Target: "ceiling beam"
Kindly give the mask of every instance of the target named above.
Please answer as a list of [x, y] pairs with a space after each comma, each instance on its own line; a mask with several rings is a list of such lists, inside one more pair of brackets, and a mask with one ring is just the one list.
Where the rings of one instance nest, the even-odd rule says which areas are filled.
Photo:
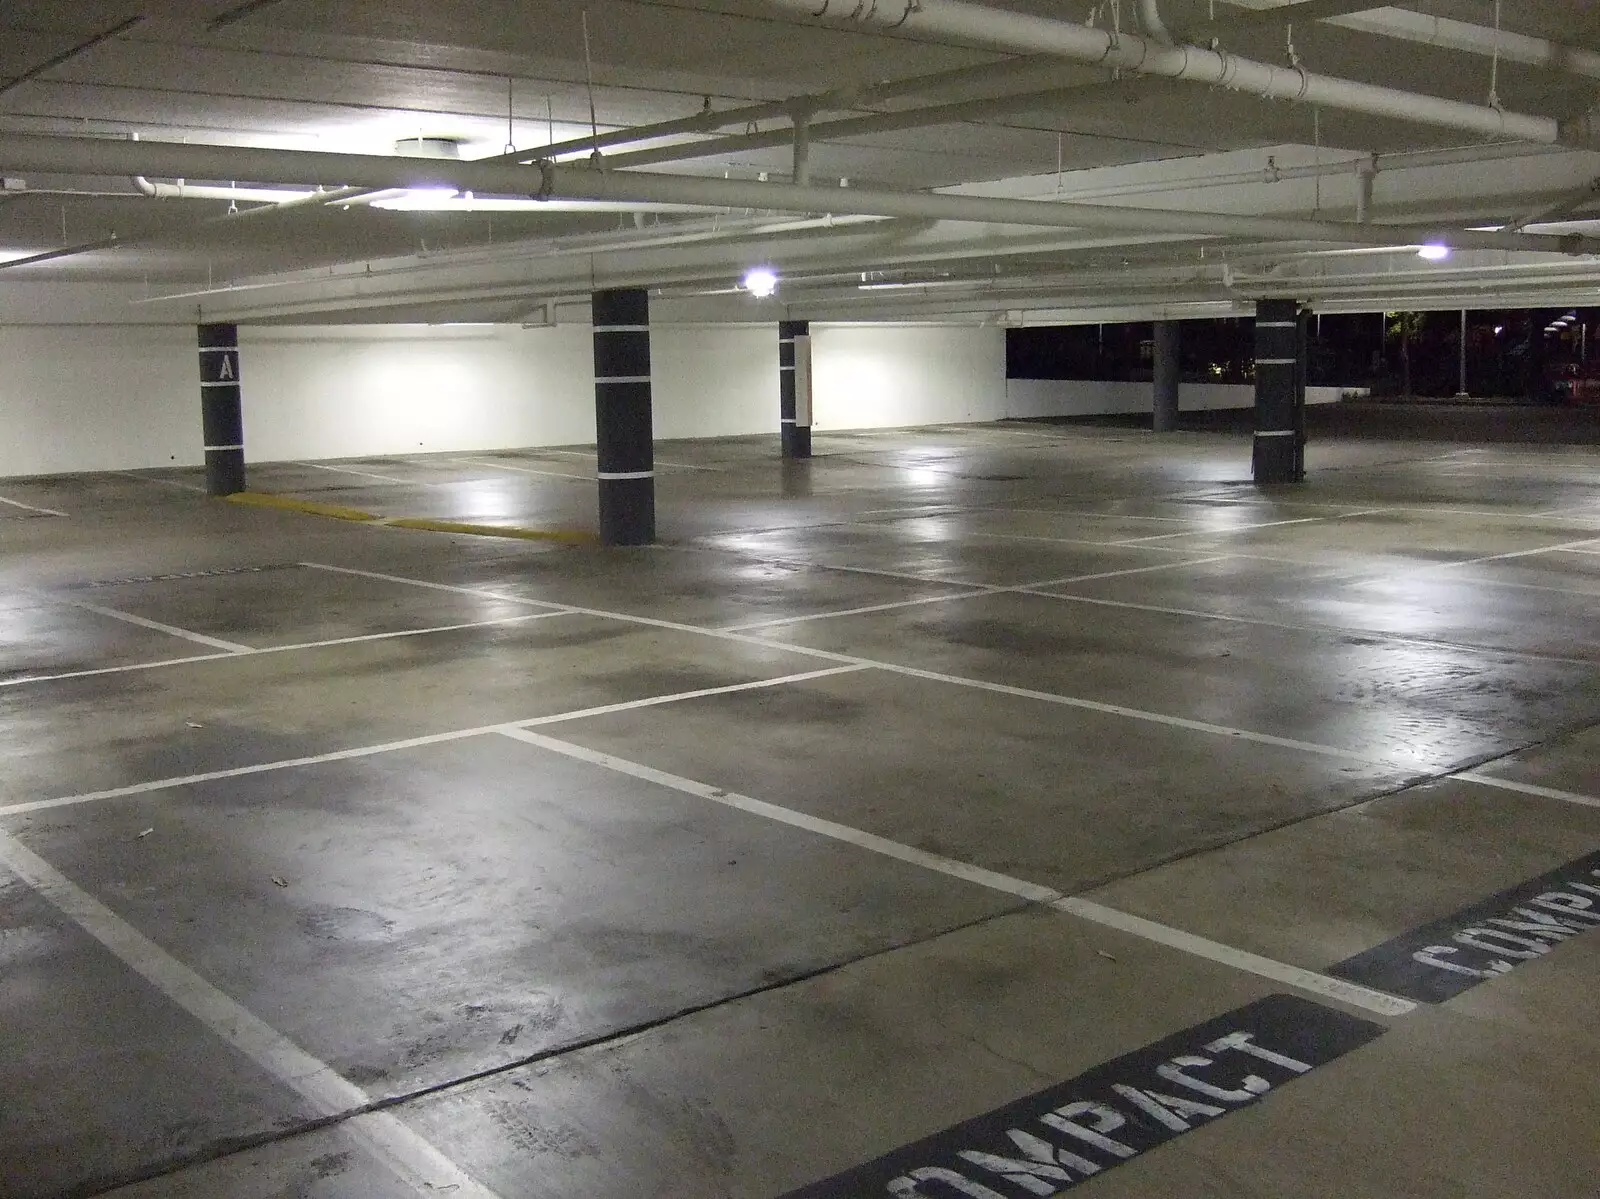
[[370, 188], [450, 188], [488, 194], [524, 195], [542, 199], [595, 200], [648, 204], [663, 203], [814, 214], [833, 213], [973, 222], [983, 224], [1248, 237], [1355, 245], [1408, 245], [1436, 241], [1455, 247], [1586, 255], [1600, 250], [1594, 239], [1407, 225], [1366, 224], [1174, 210], [756, 182], [544, 163], [534, 167], [400, 157], [0, 133], [0, 164], [13, 169], [75, 174], [241, 180], [301, 184], [321, 183]]
[[146, 19], [141, 15], [136, 15], [81, 41], [18, 75], [0, 84], [0, 97], [95, 48], [122, 35], [142, 23]]

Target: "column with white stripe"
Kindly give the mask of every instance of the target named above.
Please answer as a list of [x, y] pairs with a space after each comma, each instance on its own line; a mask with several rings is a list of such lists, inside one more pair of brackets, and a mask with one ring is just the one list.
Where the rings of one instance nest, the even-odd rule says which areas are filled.
[[779, 347], [781, 452], [784, 459], [807, 459], [812, 453], [811, 412], [812, 408], [811, 341], [808, 321], [779, 321]]
[[1304, 414], [1304, 327], [1298, 300], [1265, 299], [1258, 301], [1255, 328], [1255, 428], [1252, 459], [1253, 480], [1258, 484], [1296, 483], [1303, 480]]
[[599, 290], [592, 295], [600, 533], [604, 545], [642, 545], [655, 541], [655, 515], [651, 374], [648, 293], [644, 288]]
[[198, 336], [203, 438], [207, 492], [217, 497], [245, 491], [241, 384], [237, 327], [233, 324], [210, 323], [198, 325]]

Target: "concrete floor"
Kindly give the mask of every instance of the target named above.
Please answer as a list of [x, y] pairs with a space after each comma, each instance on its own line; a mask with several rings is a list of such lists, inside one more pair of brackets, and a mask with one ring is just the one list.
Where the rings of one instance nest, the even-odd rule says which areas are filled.
[[[661, 546], [621, 551], [401, 530], [205, 501], [190, 470], [0, 481], [0, 1196], [379, 1199], [399, 1196], [1026, 1199], [1080, 1186], [1105, 1199], [1587, 1198], [1600, 1171], [1600, 934], [1600, 482], [1596, 449], [1344, 438], [1313, 444], [1307, 485], [1263, 494], [1247, 484], [1247, 439], [1011, 425], [819, 436], [813, 462], [783, 467], [767, 438], [661, 446]], [[550, 528], [593, 524], [593, 457], [580, 448], [259, 466], [254, 488], [388, 514]]]

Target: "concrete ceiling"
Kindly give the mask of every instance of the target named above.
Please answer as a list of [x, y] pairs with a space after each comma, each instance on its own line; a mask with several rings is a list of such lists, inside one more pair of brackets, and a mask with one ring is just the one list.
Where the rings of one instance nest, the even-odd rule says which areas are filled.
[[[152, 199], [125, 177], [15, 170], [0, 158], [0, 261], [118, 239], [118, 245], [0, 270], [0, 319], [10, 319], [51, 286], [97, 286], [143, 320], [199, 311], [262, 320], [513, 319], [565, 311], [594, 281], [650, 282], [685, 320], [769, 315], [731, 291], [744, 264], [769, 259], [786, 275], [780, 299], [799, 315], [923, 319], [1085, 319], [1112, 310], [1210, 311], [1287, 283], [1330, 306], [1385, 303], [1415, 287], [1417, 305], [1462, 303], [1509, 280], [1556, 303], [1600, 287], [1594, 258], [1486, 251], [1436, 266], [1407, 253], [1327, 255], [1325, 246], [1244, 239], [1009, 228], [968, 221], [749, 231], [754, 214], [693, 215], [602, 212], [389, 212], [356, 204], [226, 220], [226, 199]], [[1005, 62], [1003, 51], [907, 31], [832, 27], [798, 21], [759, 0], [472, 0], [12, 0], [0, 10], [0, 132], [389, 154], [402, 137], [450, 137], [470, 159], [581, 136], [594, 119], [601, 132], [757, 102]], [[1272, 183], [1270, 170], [1473, 145], [1485, 139], [1468, 132], [1046, 60], [1001, 80], [951, 80], [922, 94], [874, 104], [836, 102], [818, 122], [1021, 93], [1042, 93], [985, 115], [815, 140], [809, 164], [814, 182], [865, 188], [1069, 199], [1087, 191], [1098, 204], [1353, 220], [1355, 171]], [[1358, 18], [1260, 20], [1267, 1], [1164, 0], [1167, 28], [1219, 34], [1230, 54], [1285, 65], [1291, 44], [1305, 70], [1482, 106], [1491, 88], [1508, 111], [1569, 120], [1600, 102], [1600, 76], [1563, 62], [1535, 64], [1374, 32]], [[1600, 153], [1571, 147], [1564, 152], [1438, 167], [1399, 157], [1376, 178], [1371, 219], [1498, 225], [1554, 207], [1600, 174]], [[1502, 31], [1600, 54], [1600, 16], [1591, 0], [1531, 0], [1502, 6]], [[642, 169], [743, 179], [788, 178], [792, 148], [718, 144], [708, 153]], [[1400, 11], [1486, 27], [1496, 19], [1489, 0], [1421, 0]], [[1089, 2], [990, 0], [991, 7], [1083, 22]], [[1135, 0], [1105, 0], [1097, 20], [1136, 30]], [[1176, 183], [1251, 171], [1258, 182], [1187, 188]], [[188, 180], [189, 184], [288, 184], [275, 180]], [[1580, 205], [1560, 219], [1600, 215]]]

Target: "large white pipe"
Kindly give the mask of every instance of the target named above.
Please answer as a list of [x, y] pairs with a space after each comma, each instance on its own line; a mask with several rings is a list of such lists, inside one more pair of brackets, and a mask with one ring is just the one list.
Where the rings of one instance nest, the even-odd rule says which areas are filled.
[[1359, 32], [1485, 56], [1496, 56], [1504, 60], [1600, 79], [1600, 53], [1540, 38], [1392, 7], [1383, 7], [1355, 14], [1326, 19], [1325, 23]]
[[1173, 45], [1173, 40], [1162, 19], [1159, 10], [1159, 0], [1138, 0], [1137, 6], [1142, 28], [1154, 40], [1164, 45]]
[[865, 5], [856, 0], [760, 0], [765, 5], [807, 23], [818, 20], [893, 30], [905, 35], [950, 40], [1013, 52], [1048, 53], [1070, 60], [1133, 73], [1183, 80], [1257, 95], [1408, 122], [1471, 131], [1485, 136], [1547, 144], [1565, 143], [1589, 147], [1600, 146], [1593, 119], [1584, 119], [1565, 125], [1552, 118], [1508, 111], [1265, 63], [1191, 45], [1164, 46], [1153, 39], [954, 0], [879, 0]]
[[255, 188], [213, 185], [193, 185], [184, 180], [170, 183], [152, 181], [142, 176], [133, 176], [132, 181], [139, 191], [150, 197], [213, 200], [226, 200], [233, 202], [278, 204], [308, 197], [314, 193], [308, 190]]
[[8, 134], [0, 135], [0, 168], [63, 174], [203, 178], [369, 188], [447, 188], [552, 200], [581, 200], [735, 208], [813, 214], [830, 213], [974, 222], [998, 225], [1168, 233], [1361, 245], [1408, 245], [1434, 241], [1454, 247], [1579, 254], [1600, 252], [1600, 241], [1591, 238], [1452, 229], [1433, 225], [1356, 224], [1228, 214], [756, 182], [650, 173], [602, 170], [587, 166], [543, 163], [526, 166], [242, 147]]

